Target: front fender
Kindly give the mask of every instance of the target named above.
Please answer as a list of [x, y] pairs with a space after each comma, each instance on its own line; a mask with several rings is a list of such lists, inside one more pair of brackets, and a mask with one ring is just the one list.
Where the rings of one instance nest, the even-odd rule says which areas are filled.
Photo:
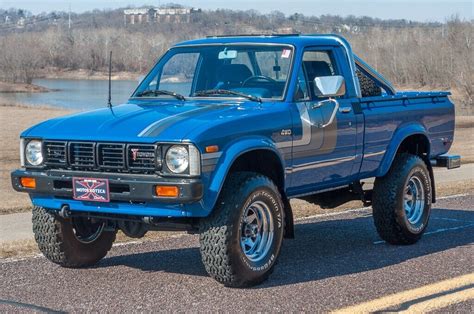
[[253, 136], [251, 137], [240, 138], [226, 146], [211, 177], [206, 191], [207, 195], [204, 201], [204, 207], [211, 212], [217, 201], [217, 199], [230, 169], [234, 162], [242, 155], [250, 151], [263, 149], [265, 150], [269, 150], [277, 154], [284, 169], [285, 169], [285, 165], [284, 160], [281, 155], [274, 142], [268, 138], [259, 136]]
[[394, 133], [385, 153], [384, 157], [375, 175], [376, 177], [380, 177], [385, 175], [389, 170], [395, 157], [397, 151], [403, 141], [408, 137], [414, 135], [425, 135], [428, 139], [427, 133], [425, 128], [422, 124], [418, 123], [411, 123], [409, 124], [401, 125]]

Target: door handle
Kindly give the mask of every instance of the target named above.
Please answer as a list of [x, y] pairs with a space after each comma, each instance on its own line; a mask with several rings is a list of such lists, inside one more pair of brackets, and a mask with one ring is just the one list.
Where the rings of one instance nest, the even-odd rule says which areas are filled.
[[339, 110], [340, 113], [350, 113], [352, 110], [352, 108], [350, 107], [340, 107]]

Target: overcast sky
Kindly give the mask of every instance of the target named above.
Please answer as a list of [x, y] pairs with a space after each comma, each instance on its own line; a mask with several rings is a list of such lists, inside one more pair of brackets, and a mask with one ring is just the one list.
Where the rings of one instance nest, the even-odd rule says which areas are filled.
[[315, 15], [328, 14], [345, 16], [350, 14], [358, 16], [364, 15], [386, 19], [406, 19], [420, 21], [438, 21], [442, 22], [451, 15], [458, 14], [462, 19], [473, 19], [473, 0], [467, 0], [230, 0], [223, 1], [213, 0], [177, 0], [173, 1], [127, 0], [9, 0], [0, 0], [0, 8], [5, 9], [13, 7], [26, 9], [35, 13], [46, 12], [55, 10], [62, 11], [67, 11], [70, 5], [72, 11], [81, 12], [97, 9], [118, 8], [130, 5], [136, 7], [146, 4], [159, 6], [159, 5], [171, 2], [204, 9], [212, 9], [223, 8], [243, 10], [254, 9], [264, 13], [279, 10], [288, 15], [295, 13], [303, 13], [307, 15]]

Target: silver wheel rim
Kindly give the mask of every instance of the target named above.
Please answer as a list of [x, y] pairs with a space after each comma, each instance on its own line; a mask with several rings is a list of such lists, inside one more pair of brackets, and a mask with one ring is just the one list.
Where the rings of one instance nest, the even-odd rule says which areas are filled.
[[81, 218], [77, 219], [77, 218], [72, 221], [73, 228], [73, 232], [76, 239], [80, 242], [84, 244], [88, 244], [93, 242], [98, 239], [101, 235], [105, 227], [105, 223], [93, 223], [88, 220]]
[[404, 196], [403, 200], [405, 213], [408, 220], [410, 224], [414, 225], [418, 223], [422, 217], [425, 204], [425, 196], [423, 184], [419, 178], [413, 175], [408, 181], [404, 191]]
[[241, 229], [241, 237], [240, 244], [242, 250], [248, 259], [253, 262], [257, 262], [266, 257], [272, 246], [274, 235], [274, 224], [270, 209], [263, 201], [255, 201], [246, 208], [243, 214]]

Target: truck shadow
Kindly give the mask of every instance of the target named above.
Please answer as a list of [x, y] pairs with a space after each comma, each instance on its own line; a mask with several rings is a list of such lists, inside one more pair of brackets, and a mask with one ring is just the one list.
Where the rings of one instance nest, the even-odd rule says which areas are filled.
[[[360, 216], [354, 218], [302, 223], [295, 225], [295, 240], [285, 240], [278, 265], [269, 280], [255, 288], [273, 287], [318, 280], [374, 270], [393, 265], [419, 257], [474, 243], [474, 211], [451, 210], [445, 209], [434, 209], [427, 233], [417, 244], [406, 246], [395, 246], [381, 242], [376, 232], [370, 215]], [[151, 272], [165, 272], [199, 276], [207, 276], [197, 247], [114, 256], [106, 259], [96, 267], [107, 267], [121, 265]], [[173, 239], [179, 241], [184, 239]]]

